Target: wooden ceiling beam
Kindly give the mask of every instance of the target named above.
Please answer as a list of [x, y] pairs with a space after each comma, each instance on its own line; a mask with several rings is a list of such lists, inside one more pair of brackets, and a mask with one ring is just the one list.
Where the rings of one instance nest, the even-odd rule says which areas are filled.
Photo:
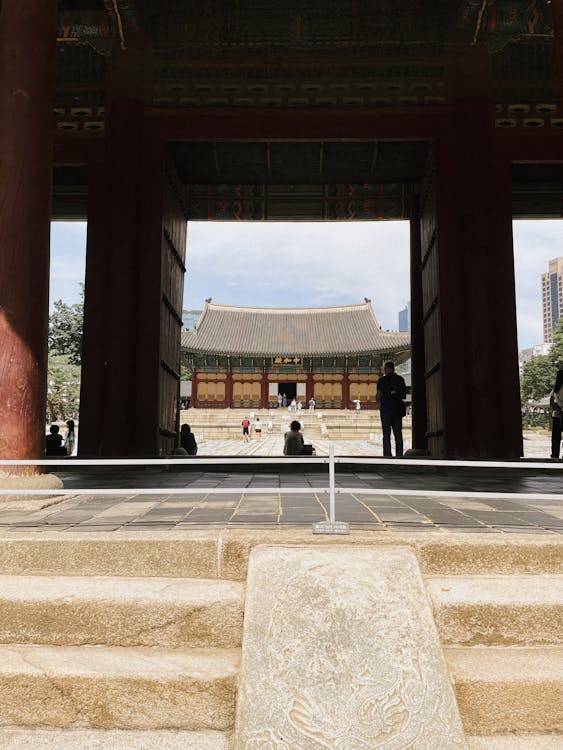
[[154, 135], [168, 141], [203, 140], [230, 140], [237, 139], [255, 141], [303, 139], [308, 140], [430, 140], [450, 131], [453, 123], [453, 109], [449, 107], [410, 108], [406, 107], [384, 110], [374, 107], [304, 108], [222, 108], [174, 109], [146, 108], [146, 125]]

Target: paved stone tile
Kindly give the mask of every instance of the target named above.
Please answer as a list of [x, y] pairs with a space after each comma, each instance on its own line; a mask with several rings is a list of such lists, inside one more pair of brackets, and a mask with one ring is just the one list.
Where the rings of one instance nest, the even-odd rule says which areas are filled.
[[75, 532], [78, 530], [82, 532], [102, 532], [115, 531], [124, 527], [120, 525], [102, 524], [97, 524], [95, 525], [84, 525], [68, 527], [65, 528], [64, 531], [71, 531]]
[[392, 531], [393, 530], [404, 532], [438, 532], [441, 530], [439, 528], [433, 525], [417, 524], [419, 525], [403, 524], [386, 524], [386, 528]]
[[[66, 472], [63, 478], [74, 487], [152, 487], [156, 488], [188, 487], [199, 491], [193, 494], [160, 494], [116, 496], [75, 496], [42, 511], [0, 513], [0, 525], [14, 530], [72, 529], [149, 528], [190, 528], [212, 526], [276, 525], [307, 526], [326, 517], [329, 507], [329, 493], [291, 493], [292, 489], [328, 486], [328, 472], [325, 464], [317, 471], [308, 467], [289, 472], [264, 472], [196, 471], [179, 467], [167, 471], [127, 469], [106, 473], [87, 471]], [[372, 472], [336, 469], [338, 486], [351, 489], [352, 493], [336, 493], [336, 517], [358, 528], [456, 531], [467, 533], [560, 533], [563, 529], [563, 476], [559, 471], [551, 473], [524, 472], [517, 479], [502, 469], [430, 469], [395, 465]], [[478, 487], [503, 493], [514, 488], [520, 491], [552, 493], [554, 499], [539, 501], [515, 498], [468, 497], [462, 493]], [[430, 489], [434, 492], [457, 491], [460, 496], [412, 497], [393, 495], [394, 488]], [[367, 487], [389, 490], [387, 495], [362, 494]], [[244, 493], [247, 487], [265, 489], [260, 495]], [[231, 490], [224, 494], [213, 494], [215, 487]]]

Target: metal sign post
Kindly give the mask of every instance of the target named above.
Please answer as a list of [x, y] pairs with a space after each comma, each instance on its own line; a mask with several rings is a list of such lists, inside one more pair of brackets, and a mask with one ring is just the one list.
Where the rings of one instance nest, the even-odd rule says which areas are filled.
[[335, 473], [334, 446], [329, 443], [329, 521], [318, 522], [313, 524], [312, 528], [313, 534], [335, 534], [344, 535], [349, 534], [349, 525], [345, 522], [337, 522], [335, 519]]

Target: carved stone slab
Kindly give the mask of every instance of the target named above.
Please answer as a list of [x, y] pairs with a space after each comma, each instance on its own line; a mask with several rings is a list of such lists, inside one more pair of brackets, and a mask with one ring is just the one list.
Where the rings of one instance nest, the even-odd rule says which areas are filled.
[[235, 738], [235, 750], [466, 750], [467, 746], [432, 615], [414, 553], [404, 548], [373, 549], [341, 546], [329, 548], [257, 547], [250, 556], [243, 644], [243, 656]]

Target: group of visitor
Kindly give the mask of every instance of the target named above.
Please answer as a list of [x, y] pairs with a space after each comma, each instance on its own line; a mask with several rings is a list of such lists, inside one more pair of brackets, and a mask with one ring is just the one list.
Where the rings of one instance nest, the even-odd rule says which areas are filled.
[[70, 419], [66, 421], [67, 432], [64, 438], [60, 433], [58, 424], [52, 424], [49, 429], [49, 433], [45, 437], [45, 456], [68, 456], [73, 455], [76, 443], [75, 426], [74, 420]]
[[[406, 386], [404, 378], [395, 373], [395, 364], [389, 361], [384, 364], [384, 375], [377, 381], [376, 404], [379, 408], [383, 437], [383, 456], [392, 457], [391, 434], [393, 434], [395, 445], [395, 453], [397, 457], [403, 456], [402, 420], [406, 413]], [[563, 368], [557, 371], [555, 383], [550, 395], [550, 413], [552, 424], [551, 458], [558, 459], [560, 455], [563, 420]], [[45, 455], [50, 456], [72, 456], [76, 448], [75, 421], [69, 418], [66, 422], [67, 431], [64, 440], [57, 424], [52, 424], [45, 438]], [[284, 437], [283, 455], [303, 455], [306, 445], [303, 437], [301, 423], [294, 419]], [[180, 433], [180, 451], [190, 455], [196, 455], [198, 450], [196, 439], [188, 424], [183, 424]], [[252, 429], [256, 440], [262, 440], [262, 426], [259, 416], [252, 422], [248, 416], [242, 420], [242, 442], [249, 442]], [[309, 402], [309, 410], [314, 412], [315, 402], [312, 397]], [[355, 401], [355, 410], [358, 414], [361, 407], [360, 400]], [[273, 424], [271, 420], [267, 424], [268, 432], [272, 431]], [[296, 404], [293, 398], [289, 410]], [[279, 398], [285, 398], [285, 394], [279, 394]]]
[[[251, 430], [253, 430], [256, 440], [260, 441], [262, 438], [262, 424], [259, 417], [257, 417], [252, 424], [250, 418], [245, 416], [241, 423], [242, 429], [242, 442], [249, 442]], [[270, 421], [268, 423], [268, 432], [271, 432], [274, 424]]]
[[[290, 402], [285, 393], [278, 393], [277, 400], [278, 404], [278, 408], [288, 407], [288, 412], [292, 413], [301, 412], [304, 407], [303, 402], [299, 401], [294, 397]], [[316, 404], [315, 400], [312, 396], [308, 403], [309, 411], [314, 411]]]

